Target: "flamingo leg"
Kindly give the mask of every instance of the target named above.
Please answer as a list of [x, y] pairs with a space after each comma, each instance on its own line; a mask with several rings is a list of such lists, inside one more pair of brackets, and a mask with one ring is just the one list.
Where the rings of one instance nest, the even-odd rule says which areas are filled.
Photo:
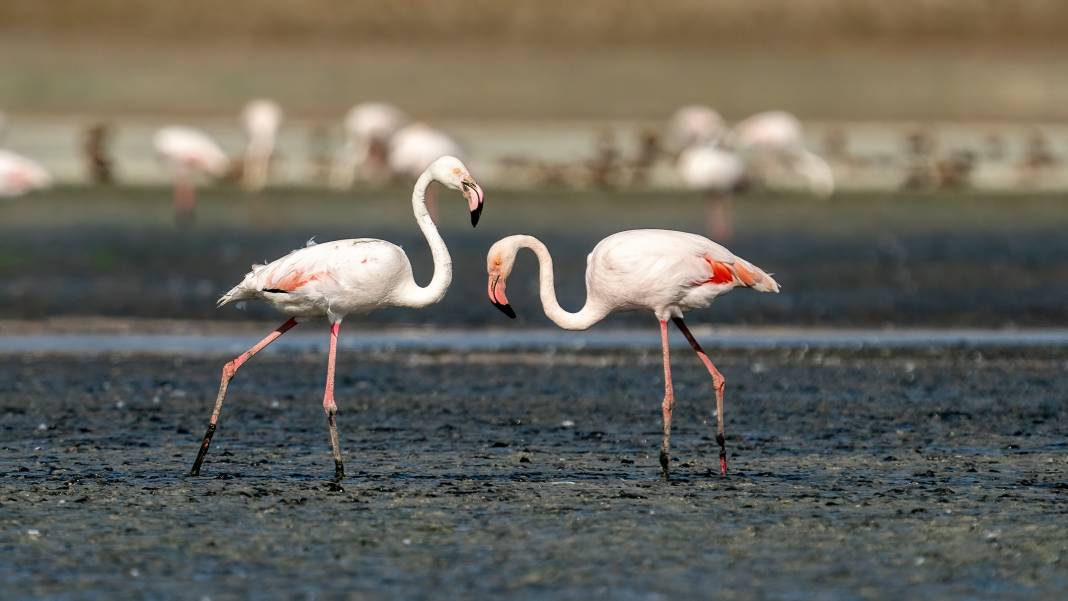
[[661, 320], [660, 325], [663, 357], [665, 392], [662, 404], [663, 426], [663, 436], [659, 459], [662, 469], [662, 476], [665, 480], [669, 479], [670, 444], [672, 413], [675, 402], [671, 375], [669, 349], [668, 322]]
[[323, 404], [327, 417], [332, 454], [335, 462], [335, 479], [340, 482], [345, 476], [339, 442], [339, 437], [336, 424], [336, 416], [337, 408], [334, 398], [334, 387], [336, 356], [336, 350], [340, 325], [340, 320], [331, 324], [330, 342], [326, 380]]
[[236, 374], [239, 368], [261, 350], [266, 347], [298, 323], [295, 318], [291, 318], [277, 328], [250, 349], [223, 366], [221, 382], [213, 412], [199, 451], [190, 473], [191, 476], [198, 476], [203, 462], [209, 449], [212, 438], [215, 432], [229, 383]]
[[194, 183], [189, 175], [184, 174], [177, 177], [175, 184], [173, 203], [176, 223], [183, 225], [187, 224], [193, 220], [196, 194]]
[[728, 241], [733, 237], [733, 199], [730, 193], [711, 192], [706, 200], [706, 230], [714, 240]]
[[714, 365], [681, 318], [676, 317], [672, 320], [686, 338], [711, 375], [713, 382], [716, 396], [717, 442], [720, 448], [720, 461], [721, 475], [726, 475], [728, 466], [725, 443], [724, 424], [724, 404], [725, 378]]

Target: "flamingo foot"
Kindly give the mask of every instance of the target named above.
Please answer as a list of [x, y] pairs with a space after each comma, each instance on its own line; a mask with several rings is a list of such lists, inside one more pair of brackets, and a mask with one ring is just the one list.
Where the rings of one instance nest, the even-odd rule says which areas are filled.
[[339, 446], [339, 438], [336, 423], [335, 411], [332, 410], [327, 413], [328, 418], [328, 422], [332, 452], [335, 463], [335, 481], [340, 482], [345, 478], [345, 474]]
[[721, 476], [726, 476], [728, 472], [727, 456], [725, 446], [725, 437], [721, 434], [717, 434], [717, 442], [720, 447], [720, 466]]
[[202, 465], [210, 446], [211, 441], [216, 429], [216, 423], [210, 423], [208, 427], [201, 446], [199, 450], [193, 466], [190, 472], [189, 476], [199, 476]]
[[662, 469], [661, 474], [662, 479], [666, 481], [670, 479], [669, 459], [669, 455], [666, 450], [661, 449], [659, 456], [659, 461]]

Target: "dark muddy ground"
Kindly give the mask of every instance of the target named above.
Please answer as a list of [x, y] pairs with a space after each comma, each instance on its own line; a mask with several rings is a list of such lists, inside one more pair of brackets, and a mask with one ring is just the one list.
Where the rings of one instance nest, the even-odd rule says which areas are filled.
[[[755, 193], [737, 201], [738, 235], [728, 246], [774, 274], [784, 289], [778, 296], [739, 292], [720, 299], [712, 310], [694, 319], [721, 324], [780, 324], [838, 326], [924, 325], [985, 327], [1065, 325], [1068, 321], [1068, 206], [1060, 195], [903, 194], [895, 195], [838, 195], [830, 203], [806, 197]], [[214, 300], [242, 278], [251, 263], [277, 258], [314, 236], [320, 241], [365, 236], [384, 238], [404, 246], [422, 283], [430, 280], [430, 254], [411, 216], [410, 189], [397, 188], [340, 195], [317, 190], [274, 190], [257, 201], [226, 187], [205, 192], [196, 228], [178, 232], [171, 222], [169, 192], [163, 189], [60, 189], [3, 203], [0, 210], [0, 320], [79, 315], [272, 321], [270, 311], [253, 303], [246, 312], [215, 308]], [[460, 198], [441, 195], [442, 230], [454, 257], [454, 284], [441, 304], [428, 311], [395, 310], [349, 319], [348, 323], [459, 326], [549, 326], [536, 297], [536, 260], [525, 252], [509, 284], [509, 295], [521, 318], [513, 324], [493, 309], [485, 297], [485, 254], [492, 242], [506, 234], [529, 233], [543, 238], [554, 255], [561, 304], [577, 309], [584, 299], [585, 256], [603, 236], [626, 228], [659, 227], [700, 232], [704, 228], [702, 202], [692, 194], [658, 192], [490, 191], [479, 229], [471, 230]], [[609, 324], [646, 326], [648, 315], [611, 316]]]
[[339, 360], [339, 423], [350, 477], [338, 491], [327, 484], [332, 471], [320, 402], [324, 357], [265, 355], [238, 375], [202, 478], [186, 477], [215, 392], [221, 359], [113, 356], [98, 358], [3, 357], [0, 361], [0, 595], [4, 598], [500, 598], [956, 599], [1063, 598], [1068, 594], [1068, 458], [1065, 435], [1068, 354], [1062, 349], [972, 349], [887, 351], [716, 351], [713, 355], [728, 378], [727, 421], [733, 473], [718, 477], [706, 373], [682, 348], [676, 352], [675, 479], [658, 480], [660, 365], [655, 351], [494, 354], [344, 352]]

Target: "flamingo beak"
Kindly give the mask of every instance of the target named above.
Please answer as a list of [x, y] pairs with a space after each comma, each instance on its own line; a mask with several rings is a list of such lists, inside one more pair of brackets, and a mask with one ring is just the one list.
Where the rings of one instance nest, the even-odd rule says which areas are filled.
[[488, 291], [488, 295], [493, 305], [510, 318], [515, 319], [516, 314], [510, 305], [505, 294], [506, 282], [501, 278], [500, 273], [495, 271], [490, 273]]
[[462, 190], [464, 197], [468, 200], [472, 226], [476, 227], [483, 209], [484, 199], [484, 193], [478, 184], [471, 177], [467, 177], [462, 180]]

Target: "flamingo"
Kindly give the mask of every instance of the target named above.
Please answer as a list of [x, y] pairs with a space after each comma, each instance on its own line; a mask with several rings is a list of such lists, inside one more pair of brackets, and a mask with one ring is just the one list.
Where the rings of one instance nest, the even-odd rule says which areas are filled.
[[383, 307], [402, 307], [421, 308], [438, 302], [446, 292], [452, 280], [451, 256], [426, 208], [427, 187], [435, 181], [450, 189], [461, 191], [468, 203], [472, 226], [477, 225], [484, 203], [483, 191], [459, 159], [447, 156], [434, 161], [418, 178], [411, 198], [415, 218], [430, 247], [435, 267], [433, 276], [428, 286], [419, 286], [414, 279], [410, 262], [401, 248], [389, 242], [367, 238], [342, 240], [306, 246], [266, 265], [254, 265], [241, 282], [218, 300], [219, 307], [234, 301], [256, 299], [265, 301], [290, 318], [247, 351], [224, 365], [216, 403], [191, 473], [198, 476], [215, 431], [228, 385], [240, 367], [258, 352], [303, 320], [315, 317], [326, 317], [331, 327], [323, 408], [326, 413], [335, 468], [335, 480], [345, 478], [335, 418], [334, 379], [336, 349], [341, 322], [347, 315], [367, 313]]
[[746, 166], [742, 159], [735, 153], [727, 149], [702, 144], [687, 148], [680, 154], [676, 167], [682, 181], [689, 188], [706, 194], [706, 229], [714, 238], [726, 240], [733, 236], [733, 194], [746, 186]]
[[491, 302], [512, 319], [516, 316], [504, 292], [519, 249], [531, 249], [539, 260], [540, 295], [545, 315], [564, 330], [585, 330], [615, 311], [651, 310], [659, 322], [663, 355], [665, 390], [662, 406], [663, 436], [659, 459], [664, 479], [669, 478], [669, 457], [672, 411], [675, 401], [671, 378], [669, 355], [668, 320], [672, 321], [683, 334], [711, 375], [716, 397], [717, 441], [720, 449], [720, 472], [726, 476], [727, 464], [723, 414], [725, 380], [682, 320], [684, 310], [706, 308], [713, 300], [737, 287], [748, 287], [763, 292], [779, 292], [779, 286], [771, 275], [705, 237], [679, 231], [644, 229], [616, 233], [599, 242], [587, 259], [587, 298], [581, 310], [575, 313], [564, 310], [558, 303], [555, 292], [552, 259], [545, 245], [530, 235], [515, 235], [496, 241], [487, 254], [488, 294]]
[[195, 179], [198, 172], [204, 172], [216, 177], [224, 176], [230, 166], [230, 160], [222, 149], [204, 132], [191, 128], [179, 126], [169, 126], [157, 131], [154, 138], [154, 147], [157, 154], [167, 165], [171, 172], [174, 180], [174, 207], [176, 219], [180, 223], [191, 219], [195, 208]]
[[52, 177], [38, 162], [11, 151], [0, 149], [0, 197], [16, 197], [36, 189], [46, 188], [52, 184]]
[[391, 172], [395, 175], [414, 176], [422, 171], [438, 157], [449, 155], [463, 157], [464, 153], [458, 144], [446, 134], [424, 123], [414, 123], [403, 128], [391, 138], [389, 153], [389, 164]]
[[668, 127], [668, 145], [675, 155], [692, 146], [713, 143], [721, 139], [728, 132], [725, 122], [720, 114], [710, 107], [705, 105], [688, 105], [677, 110], [670, 119]]
[[258, 99], [248, 103], [241, 112], [241, 120], [248, 136], [248, 144], [246, 148], [242, 173], [242, 184], [248, 191], [259, 191], [265, 186], [278, 132], [282, 121], [282, 110], [276, 102], [268, 99]]
[[372, 178], [380, 178], [387, 169], [387, 159], [389, 140], [397, 131], [407, 123], [408, 117], [399, 109], [391, 104], [379, 102], [366, 102], [352, 107], [346, 115], [344, 121], [346, 140], [338, 152], [331, 170], [330, 179], [331, 186], [338, 189], [347, 189], [352, 186], [357, 168], [361, 166], [365, 167]]
[[758, 158], [767, 158], [781, 162], [806, 180], [812, 193], [822, 198], [828, 197], [833, 193], [835, 185], [832, 170], [825, 160], [807, 149], [804, 144], [801, 122], [792, 114], [782, 111], [767, 111], [750, 116], [734, 126], [724, 139], [725, 144], [746, 155], [754, 155]]

